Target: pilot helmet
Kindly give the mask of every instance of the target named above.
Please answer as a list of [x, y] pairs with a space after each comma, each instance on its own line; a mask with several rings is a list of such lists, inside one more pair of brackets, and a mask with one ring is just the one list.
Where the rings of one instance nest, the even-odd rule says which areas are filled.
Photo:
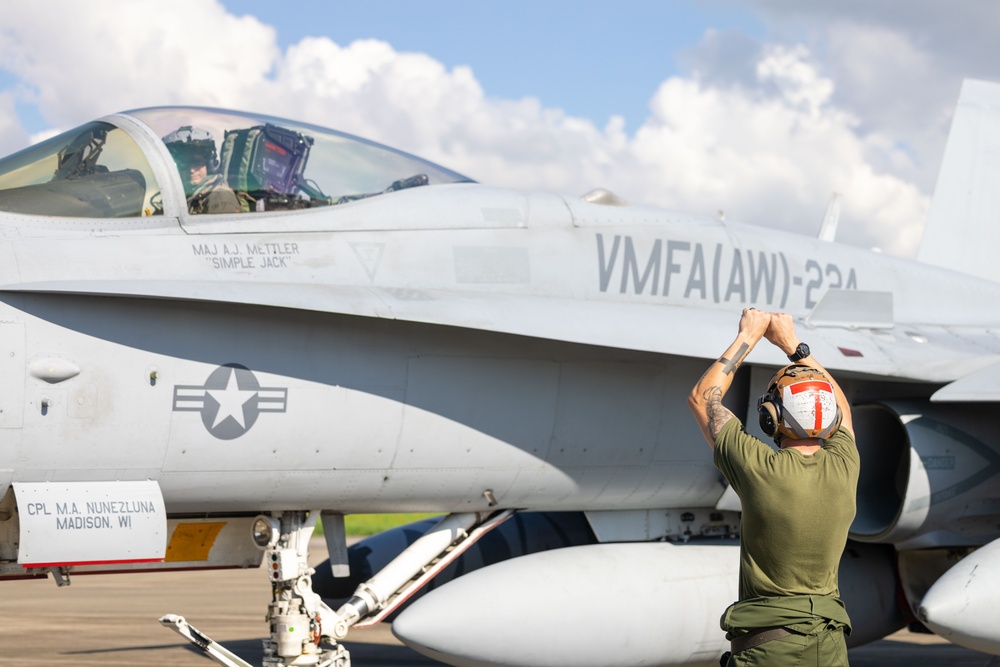
[[767, 391], [758, 401], [759, 424], [764, 433], [772, 437], [779, 446], [784, 438], [799, 440], [813, 438], [825, 440], [832, 436], [840, 426], [842, 417], [831, 382], [823, 371], [805, 365], [793, 364], [780, 369], [770, 380]]
[[219, 166], [214, 138], [210, 131], [190, 126], [183, 126], [162, 138], [179, 168], [183, 169], [191, 165], [206, 164], [210, 173], [215, 173]]

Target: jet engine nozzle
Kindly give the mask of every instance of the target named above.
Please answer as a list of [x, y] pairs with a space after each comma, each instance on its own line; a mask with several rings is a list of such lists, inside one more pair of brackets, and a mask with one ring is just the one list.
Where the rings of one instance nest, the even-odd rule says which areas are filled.
[[978, 546], [992, 539], [1000, 516], [991, 495], [979, 493], [978, 487], [1000, 473], [1000, 444], [995, 426], [995, 408], [990, 404], [936, 404], [923, 401], [887, 401], [883, 403], [856, 406], [853, 410], [854, 428], [861, 460], [861, 470], [857, 498], [857, 514], [850, 533], [851, 539], [866, 542], [892, 543], [902, 550], [943, 546]]

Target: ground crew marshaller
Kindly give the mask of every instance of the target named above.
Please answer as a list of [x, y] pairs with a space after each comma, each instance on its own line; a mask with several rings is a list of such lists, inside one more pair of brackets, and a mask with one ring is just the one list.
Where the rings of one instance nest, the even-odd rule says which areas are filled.
[[[750, 665], [828, 667], [848, 666], [845, 635], [850, 633], [850, 620], [839, 597], [838, 568], [856, 508], [856, 491], [860, 467], [849, 404], [839, 385], [811, 355], [809, 348], [797, 337], [791, 315], [744, 309], [736, 339], [702, 376], [689, 397], [690, 408], [714, 452], [714, 461], [740, 498], [742, 504], [739, 599], [725, 611], [721, 623], [731, 642], [731, 655], [723, 656], [723, 666], [742, 667]], [[778, 451], [746, 432], [743, 423], [721, 403], [738, 368], [762, 337], [782, 350], [792, 363], [776, 372], [758, 403], [759, 426], [778, 443]]]

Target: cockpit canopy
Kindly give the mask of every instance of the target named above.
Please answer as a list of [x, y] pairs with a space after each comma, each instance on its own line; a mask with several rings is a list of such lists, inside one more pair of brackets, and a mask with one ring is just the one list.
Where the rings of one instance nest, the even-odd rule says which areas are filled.
[[104, 122], [92, 122], [44, 141], [3, 159], [0, 163], [0, 210], [31, 215], [96, 218], [118, 218], [162, 213], [160, 190], [146, 157], [132, 138], [121, 129]]
[[144, 109], [125, 114], [145, 125], [162, 140], [166, 149], [158, 155], [145, 155], [129, 132], [111, 122], [91, 122], [0, 160], [0, 211], [34, 215], [94, 218], [113, 218], [161, 215], [164, 209], [161, 189], [174, 187], [172, 179], [159, 184], [151, 166], [169, 156], [176, 168], [191, 213], [230, 213], [304, 209], [340, 204], [417, 186], [472, 181], [464, 176], [404, 152], [340, 132], [269, 117], [212, 109], [174, 107]]

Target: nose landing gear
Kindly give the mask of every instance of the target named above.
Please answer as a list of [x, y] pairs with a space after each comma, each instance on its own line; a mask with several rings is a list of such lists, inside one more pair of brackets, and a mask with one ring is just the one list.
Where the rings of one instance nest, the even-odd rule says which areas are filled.
[[[264, 564], [273, 590], [267, 616], [270, 626], [270, 637], [263, 640], [263, 667], [351, 667], [349, 651], [337, 642], [346, 636], [350, 627], [377, 623], [487, 532], [513, 514], [513, 510], [502, 510], [488, 516], [478, 513], [453, 514], [445, 517], [369, 580], [359, 586], [353, 597], [335, 612], [312, 590], [311, 576], [316, 571], [308, 565], [308, 549], [319, 511], [294, 511], [259, 517], [254, 525], [253, 536], [257, 545], [265, 550]], [[167, 614], [159, 622], [172, 629], [196, 646], [207, 656], [225, 667], [254, 667], [193, 627], [182, 616]]]

